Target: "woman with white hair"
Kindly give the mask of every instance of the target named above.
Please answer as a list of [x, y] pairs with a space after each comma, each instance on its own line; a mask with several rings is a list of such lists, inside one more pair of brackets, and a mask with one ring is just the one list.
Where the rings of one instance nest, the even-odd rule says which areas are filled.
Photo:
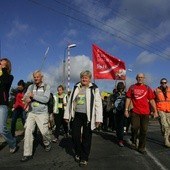
[[68, 123], [71, 119], [72, 121], [72, 135], [75, 152], [75, 160], [77, 163], [78, 161], [80, 166], [85, 166], [87, 165], [91, 147], [92, 134], [92, 130], [98, 127], [99, 127], [100, 123], [102, 123], [103, 118], [102, 113], [103, 113], [102, 104], [102, 100], [99, 91], [98, 87], [93, 83], [91, 83], [91, 76], [92, 78], [91, 72], [87, 70], [80, 73], [80, 80], [81, 81], [76, 84], [75, 85], [73, 91], [72, 91], [65, 111], [64, 118]]

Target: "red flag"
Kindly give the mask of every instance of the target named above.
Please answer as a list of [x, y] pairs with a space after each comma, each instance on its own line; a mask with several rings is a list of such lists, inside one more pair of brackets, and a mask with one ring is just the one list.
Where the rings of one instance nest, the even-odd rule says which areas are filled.
[[126, 72], [125, 63], [121, 60], [117, 58], [110, 55], [95, 45], [93, 43], [92, 47], [93, 51], [93, 69], [94, 79], [108, 79], [121, 80], [125, 80], [126, 78]]

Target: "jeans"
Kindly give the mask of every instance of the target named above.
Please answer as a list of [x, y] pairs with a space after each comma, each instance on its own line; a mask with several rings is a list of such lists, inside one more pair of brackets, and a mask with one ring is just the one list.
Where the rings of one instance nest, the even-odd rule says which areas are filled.
[[14, 111], [12, 116], [11, 129], [12, 136], [15, 137], [16, 123], [18, 118], [20, 117], [22, 121], [23, 126], [25, 124], [26, 116], [26, 111], [25, 113], [24, 109], [20, 108], [16, 108]]
[[8, 107], [5, 105], [0, 105], [0, 133], [4, 138], [8, 144], [11, 149], [12, 147], [12, 149], [16, 147], [16, 139], [12, 137], [12, 134], [10, 132], [7, 128], [6, 123], [7, 125], [8, 111]]
[[[149, 115], [141, 115], [134, 113], [132, 113], [131, 121], [132, 125], [132, 141], [135, 145], [136, 143], [136, 141], [139, 136], [139, 144], [138, 148], [139, 150], [143, 150], [145, 149], [146, 141], [146, 136], [148, 128], [149, 120]], [[139, 134], [138, 132], [139, 130]]]

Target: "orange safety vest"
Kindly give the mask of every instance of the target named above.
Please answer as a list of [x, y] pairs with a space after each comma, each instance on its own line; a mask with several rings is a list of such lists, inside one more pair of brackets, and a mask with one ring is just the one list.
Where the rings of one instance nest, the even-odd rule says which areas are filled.
[[155, 90], [156, 98], [156, 102], [157, 110], [160, 111], [169, 112], [170, 114], [170, 89], [168, 86], [167, 93], [167, 98], [164, 97], [162, 90], [158, 88]]

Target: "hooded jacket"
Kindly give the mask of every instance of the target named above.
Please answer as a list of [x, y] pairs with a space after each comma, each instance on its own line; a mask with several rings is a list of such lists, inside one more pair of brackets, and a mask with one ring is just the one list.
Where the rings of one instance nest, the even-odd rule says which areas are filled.
[[[88, 122], [91, 122], [91, 128], [92, 130], [96, 128], [95, 123], [98, 122], [103, 122], [103, 114], [102, 116], [103, 111], [102, 104], [102, 100], [99, 91], [98, 87], [95, 84], [91, 83], [90, 82], [89, 86], [86, 91], [86, 100], [87, 112], [87, 116]], [[81, 84], [80, 82], [76, 84], [73, 91], [72, 91], [67, 105], [66, 108], [64, 115], [64, 119], [69, 119], [69, 121], [75, 117], [75, 105], [76, 105], [75, 101], [76, 97], [79, 93], [81, 88]]]

